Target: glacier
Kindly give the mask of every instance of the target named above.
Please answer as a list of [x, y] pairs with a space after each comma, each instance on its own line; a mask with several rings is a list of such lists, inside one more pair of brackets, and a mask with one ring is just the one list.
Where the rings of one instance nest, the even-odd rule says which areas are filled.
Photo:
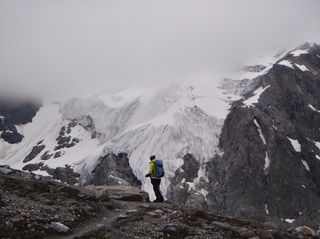
[[[144, 176], [148, 170], [149, 164], [149, 156], [154, 154], [165, 162], [166, 177], [163, 178], [161, 186], [164, 194], [170, 183], [170, 179], [183, 162], [182, 157], [188, 153], [193, 154], [202, 164], [217, 154], [221, 154], [219, 147], [219, 138], [222, 127], [232, 102], [241, 98], [241, 93], [246, 92], [256, 77], [266, 73], [276, 59], [272, 58], [260, 72], [242, 72], [236, 76], [241, 79], [237, 81], [226, 79], [222, 82], [217, 79], [205, 80], [201, 79], [151, 87], [121, 87], [111, 89], [107, 87], [89, 96], [69, 99], [64, 101], [45, 101], [31, 123], [17, 126], [18, 130], [24, 137], [21, 143], [15, 144], [9, 144], [0, 139], [0, 164], [7, 164], [16, 169], [21, 169], [25, 166], [24, 159], [36, 145], [45, 145], [44, 152], [48, 155], [54, 155], [56, 151], [57, 137], [63, 127], [68, 127], [67, 136], [77, 140], [75, 146], [61, 149], [59, 157], [54, 157], [44, 160], [42, 152], [27, 163], [34, 164], [42, 163], [51, 168], [70, 166], [77, 172], [81, 174], [80, 184], [84, 183], [96, 165], [99, 157], [112, 153], [127, 153], [134, 173], [142, 183], [142, 188], [150, 194], [151, 200], [153, 196], [151, 185]], [[33, 173], [48, 175], [45, 171], [38, 170]], [[204, 176], [205, 172], [200, 171], [197, 175]], [[70, 128], [72, 122], [77, 124]]]

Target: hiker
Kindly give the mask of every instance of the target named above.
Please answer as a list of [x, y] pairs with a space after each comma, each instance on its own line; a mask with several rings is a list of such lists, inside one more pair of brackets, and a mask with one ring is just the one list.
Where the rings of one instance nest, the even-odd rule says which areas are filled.
[[153, 186], [153, 188], [156, 198], [157, 199], [152, 202], [164, 202], [164, 199], [161, 193], [160, 189], [161, 177], [165, 176], [164, 175], [162, 160], [156, 160], [155, 154], [150, 157], [149, 173], [144, 176], [152, 178], [151, 179], [151, 183]]

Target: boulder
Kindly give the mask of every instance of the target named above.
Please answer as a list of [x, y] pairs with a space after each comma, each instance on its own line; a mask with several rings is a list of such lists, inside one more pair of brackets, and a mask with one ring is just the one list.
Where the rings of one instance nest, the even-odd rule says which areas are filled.
[[92, 185], [89, 185], [85, 186], [85, 188], [93, 192], [98, 199], [102, 201], [106, 201], [109, 200], [109, 194], [107, 188], [106, 190], [106, 186], [98, 186]]
[[52, 222], [50, 227], [58, 233], [67, 233], [70, 229], [68, 227], [61, 223], [57, 222]]
[[240, 228], [236, 230], [239, 235], [244, 238], [251, 238], [255, 236], [255, 232], [246, 228]]
[[314, 231], [309, 227], [305, 226], [301, 226], [294, 229], [301, 235], [304, 236], [311, 237], [316, 235], [315, 231]]
[[137, 187], [129, 186], [113, 186], [101, 185], [97, 186], [93, 185], [88, 185], [83, 188], [85, 188], [93, 192], [98, 199], [103, 201], [107, 200], [112, 199], [127, 201], [149, 202], [149, 197], [148, 193], [142, 190]]
[[11, 172], [13, 171], [9, 168], [4, 167], [0, 167], [0, 173], [5, 174], [13, 173]]
[[273, 231], [279, 231], [279, 227], [273, 223], [269, 222], [265, 222], [263, 225], [264, 229], [270, 231], [270, 230]]
[[148, 193], [142, 190], [137, 187], [129, 186], [104, 186], [105, 190], [106, 188], [109, 194], [109, 198], [119, 200], [128, 201], [132, 201], [149, 202], [149, 197]]
[[262, 229], [257, 229], [256, 231], [256, 235], [261, 239], [271, 239], [275, 238], [267, 231]]

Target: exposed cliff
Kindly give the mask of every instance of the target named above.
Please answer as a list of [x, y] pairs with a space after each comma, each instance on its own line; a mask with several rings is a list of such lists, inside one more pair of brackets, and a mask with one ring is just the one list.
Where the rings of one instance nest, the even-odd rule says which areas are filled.
[[320, 220], [318, 209], [320, 205], [319, 191], [320, 187], [320, 153], [319, 149], [320, 135], [320, 46], [313, 44], [306, 44], [289, 53], [275, 64], [267, 73], [259, 78], [260, 85], [244, 99], [234, 103], [230, 113], [227, 117], [221, 134], [220, 143], [224, 153], [221, 157], [217, 157], [209, 163], [208, 172], [211, 187], [208, 197], [215, 202], [216, 210], [232, 215], [247, 217], [263, 221], [270, 220], [285, 225], [290, 221], [293, 225], [303, 223], [317, 227]]

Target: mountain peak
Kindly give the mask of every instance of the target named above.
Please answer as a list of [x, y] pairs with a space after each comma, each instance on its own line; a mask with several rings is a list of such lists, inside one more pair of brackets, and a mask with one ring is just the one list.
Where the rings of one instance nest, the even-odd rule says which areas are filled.
[[[205, 80], [145, 89], [132, 88], [111, 90], [104, 90], [87, 98], [76, 98], [57, 104], [44, 104], [28, 124], [16, 126], [16, 131], [24, 137], [19, 144], [10, 144], [0, 140], [0, 159], [15, 168], [30, 170], [40, 174], [52, 173], [52, 169], [66, 167], [66, 170], [57, 170], [54, 174], [73, 174], [80, 186], [88, 183], [111, 184], [141, 184], [143, 189], [153, 195], [152, 186], [144, 176], [148, 170], [149, 156], [154, 154], [165, 162], [166, 177], [162, 181], [162, 190], [169, 198], [172, 193], [172, 188], [176, 189], [175, 198], [185, 197], [189, 205], [201, 204], [205, 208], [247, 217], [254, 217], [258, 220], [279, 220], [286, 225], [281, 219], [296, 218], [295, 223], [304, 222], [313, 225], [308, 216], [317, 217], [308, 203], [313, 200], [315, 206], [319, 205], [317, 191], [320, 186], [319, 160], [320, 156], [318, 145], [320, 141], [319, 124], [320, 101], [319, 97], [320, 49], [318, 45], [311, 43], [305, 43], [280, 59], [260, 57], [254, 64], [246, 64], [245, 73], [238, 75], [238, 80], [224, 79], [219, 88], [216, 79]], [[279, 203], [274, 195], [279, 195], [297, 209], [293, 210]], [[11, 118], [4, 114], [5, 105], [0, 110], [0, 123]], [[288, 189], [286, 194], [281, 193], [284, 186]], [[312, 194], [305, 194], [305, 188], [309, 189]], [[296, 197], [295, 193], [307, 196]], [[277, 185], [279, 178], [283, 184]], [[290, 173], [296, 175], [293, 179]]]
[[318, 47], [318, 45], [312, 42], [305, 42], [305, 43], [296, 48], [296, 50], [305, 50], [310, 49], [316, 47]]

